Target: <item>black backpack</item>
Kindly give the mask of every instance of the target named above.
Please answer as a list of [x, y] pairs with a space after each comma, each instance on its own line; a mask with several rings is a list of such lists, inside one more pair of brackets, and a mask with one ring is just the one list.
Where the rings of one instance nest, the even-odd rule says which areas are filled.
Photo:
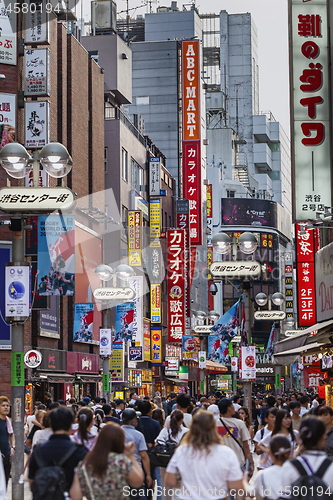
[[313, 472], [305, 459], [305, 462], [312, 473], [310, 476], [300, 461], [296, 459], [290, 460], [290, 462], [297, 470], [300, 474], [300, 476], [291, 486], [291, 494], [290, 499], [298, 500], [312, 500], [316, 499], [321, 500], [331, 500], [332, 496], [330, 488], [322, 479], [329, 466], [333, 464], [330, 459], [326, 458], [322, 463], [317, 471]]
[[179, 443], [173, 440], [169, 430], [168, 434], [168, 438], [165, 443], [156, 443], [151, 449], [149, 454], [151, 463], [153, 465], [156, 467], [166, 467], [171, 459]]
[[52, 465], [46, 465], [39, 446], [34, 447], [34, 456], [39, 468], [34, 478], [31, 488], [33, 495], [33, 500], [62, 500], [69, 498], [66, 485], [66, 475], [63, 466], [68, 459], [74, 454], [78, 447], [76, 443], [72, 443], [70, 447], [59, 462]]

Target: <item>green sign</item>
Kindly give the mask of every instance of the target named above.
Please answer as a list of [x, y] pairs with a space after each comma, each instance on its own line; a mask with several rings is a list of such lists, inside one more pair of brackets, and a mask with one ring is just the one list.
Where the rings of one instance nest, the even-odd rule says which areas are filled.
[[11, 357], [11, 383], [12, 387], [16, 387], [23, 386], [25, 385], [24, 380], [24, 353], [22, 352], [12, 352]]
[[205, 387], [204, 380], [200, 380], [200, 393], [203, 394], [204, 394], [205, 390]]
[[281, 388], [281, 375], [280, 373], [276, 373], [275, 376], [275, 384], [276, 388]]
[[233, 380], [232, 385], [233, 383], [232, 389], [234, 392], [237, 391], [237, 380]]
[[110, 374], [108, 373], [103, 373], [103, 392], [109, 392], [110, 388]]

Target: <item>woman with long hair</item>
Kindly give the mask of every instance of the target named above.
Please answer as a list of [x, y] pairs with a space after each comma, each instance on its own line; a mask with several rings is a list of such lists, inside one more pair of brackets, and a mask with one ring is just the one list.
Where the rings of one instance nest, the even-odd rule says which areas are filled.
[[135, 446], [133, 442], [130, 442], [125, 445], [125, 438], [124, 433], [119, 424], [111, 422], [103, 427], [100, 432], [94, 449], [88, 453], [84, 459], [75, 470], [75, 474], [70, 493], [71, 500], [81, 500], [84, 496], [89, 500], [107, 500], [111, 498], [114, 500], [123, 500], [125, 488], [138, 488], [142, 485], [144, 477], [142, 469], [136, 460], [134, 454]]
[[292, 424], [292, 419], [288, 410], [281, 409], [277, 412], [273, 431], [265, 436], [258, 444], [259, 449], [268, 455], [266, 467], [273, 465], [271, 459], [269, 455], [269, 447], [270, 441], [272, 437], [278, 434], [285, 435], [283, 436], [287, 437], [290, 443], [292, 452], [292, 456], [294, 456], [298, 441], [297, 442], [298, 431], [294, 430]]
[[96, 443], [97, 437], [96, 433], [91, 432], [92, 428], [94, 425], [94, 413], [92, 409], [88, 407], [85, 407], [79, 410], [77, 417], [78, 423], [78, 428], [76, 432], [70, 437], [73, 442], [84, 445], [90, 452]]
[[326, 453], [322, 449], [325, 443], [325, 438], [326, 428], [324, 423], [320, 417], [314, 416], [307, 416], [301, 421], [299, 436], [300, 444], [299, 451], [296, 461], [292, 460], [282, 466], [281, 485], [282, 497], [290, 498], [287, 492], [292, 490], [292, 486], [299, 478], [301, 474], [301, 470], [308, 475], [315, 475], [319, 470], [319, 474], [327, 488], [319, 487], [317, 491], [312, 487], [311, 497], [316, 498], [327, 498], [332, 495], [333, 487], [333, 462], [328, 458]]
[[97, 408], [94, 413], [95, 417], [94, 431], [98, 433], [99, 433], [102, 428], [107, 424], [103, 423], [105, 415], [103, 410], [99, 408]]
[[[183, 426], [184, 414], [179, 410], [174, 410], [170, 416], [170, 427], [168, 428], [164, 427], [160, 432], [155, 441], [160, 444], [164, 444], [169, 441], [173, 441], [179, 444], [183, 437], [189, 430], [188, 428]], [[165, 481], [166, 467], [160, 467], [161, 481], [163, 489], [165, 486]], [[171, 500], [172, 496], [171, 498], [164, 489], [163, 500]]]
[[159, 408], [157, 408], [152, 411], [152, 415], [151, 416], [152, 418], [160, 423], [161, 428], [162, 430], [165, 424], [165, 415], [164, 411]]
[[250, 416], [249, 410], [247, 407], [243, 406], [238, 410], [238, 414], [243, 422], [245, 423], [250, 435], [252, 441], [254, 437], [254, 434], [252, 422]]
[[178, 487], [178, 479], [180, 474], [180, 486], [183, 491], [191, 491], [191, 500], [201, 500], [208, 491], [210, 500], [217, 500], [227, 497], [231, 489], [239, 490], [243, 489], [242, 474], [238, 459], [234, 451], [223, 444], [218, 434], [214, 417], [211, 412], [200, 410], [195, 415], [192, 420], [189, 432], [184, 437], [167, 466], [165, 482], [168, 487], [173, 488]]
[[260, 456], [259, 462], [256, 469], [260, 470], [267, 467], [267, 455], [259, 446], [260, 441], [274, 430], [277, 408], [270, 408], [265, 412], [264, 420], [266, 425], [261, 429], [257, 431], [254, 437], [254, 442], [256, 454]]
[[333, 426], [332, 422], [333, 418], [333, 411], [331, 407], [327, 406], [321, 406], [318, 411], [318, 415], [323, 421], [325, 425], [326, 429], [325, 443], [323, 447], [323, 451], [325, 451], [330, 459], [333, 459]]

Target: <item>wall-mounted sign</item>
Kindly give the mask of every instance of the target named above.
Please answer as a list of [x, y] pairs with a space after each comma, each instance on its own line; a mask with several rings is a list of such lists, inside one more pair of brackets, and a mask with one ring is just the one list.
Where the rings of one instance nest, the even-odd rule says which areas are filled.
[[165, 357], [165, 361], [167, 362], [166, 369], [166, 370], [173, 371], [178, 371], [179, 369], [179, 358], [177, 357]]
[[277, 206], [276, 202], [268, 200], [263, 200], [243, 198], [222, 198], [222, 215], [223, 225], [236, 225], [259, 226], [266, 226], [276, 228], [277, 226]]
[[39, 351], [35, 350], [30, 350], [24, 354], [24, 363], [28, 368], [32, 368], [32, 369], [36, 368], [41, 364], [42, 360], [42, 355]]
[[161, 327], [153, 326], [151, 326], [151, 362], [152, 366], [161, 366], [162, 364], [162, 334]]
[[160, 157], [155, 157], [157, 158], [149, 158], [149, 192], [150, 196], [160, 196], [161, 178], [161, 166]]
[[31, 300], [31, 270], [30, 265], [18, 265], [18, 266], [7, 263], [5, 271], [5, 307], [6, 321], [10, 322], [15, 317], [27, 318], [30, 314]]
[[218, 261], [212, 263], [209, 270], [213, 277], [237, 277], [235, 276], [243, 277], [245, 276], [250, 277], [254, 277], [259, 275], [261, 270], [261, 263], [254, 261], [237, 261], [233, 262], [227, 261], [224, 262]]
[[25, 49], [25, 96], [40, 95], [50, 95], [49, 63], [50, 56], [48, 49]]
[[150, 238], [155, 239], [153, 238], [158, 238], [160, 237], [161, 227], [161, 200], [156, 198], [157, 199], [151, 199], [150, 202]]
[[297, 223], [295, 226], [296, 240], [297, 272], [297, 286], [298, 292], [297, 296], [298, 302], [298, 325], [302, 327], [311, 326], [316, 323], [316, 299], [315, 276], [315, 253], [314, 230], [312, 229], [308, 230], [306, 224], [301, 224]]
[[168, 276], [167, 280], [168, 298], [168, 341], [182, 343], [182, 337], [185, 333], [185, 267], [184, 262], [185, 240], [185, 230], [168, 230], [167, 233]]
[[316, 275], [316, 292], [317, 314], [317, 321], [324, 321], [333, 318], [333, 243], [329, 244], [317, 252], [315, 257]]
[[25, 103], [25, 147], [29, 149], [44, 147], [49, 141], [49, 101], [30, 101]]
[[[49, 43], [49, 14], [53, 9], [52, 4], [46, 4], [41, 0], [27, 0], [27, 11], [24, 15], [25, 23], [25, 43], [36, 43], [40, 44], [45, 43]], [[51, 6], [51, 9], [44, 7]]]
[[135, 295], [132, 299], [134, 303], [134, 313], [133, 322], [132, 337], [132, 341], [135, 341], [136, 346], [143, 345], [143, 276], [134, 276], [129, 279], [129, 284], [130, 288], [134, 291]]
[[141, 224], [142, 226], [141, 217], [141, 211], [128, 211], [128, 250], [129, 266], [141, 266], [142, 262], [141, 255]]
[[285, 319], [286, 315], [285, 311], [271, 310], [263, 310], [265, 311], [259, 310], [261, 311], [255, 311], [254, 315], [254, 319], [257, 320], [274, 320], [279, 321]]
[[16, 20], [16, 14], [13, 7], [9, 4], [3, 0], [0, 0], [0, 64], [16, 65], [17, 61], [17, 48], [16, 35], [17, 31]]
[[0, 149], [5, 145], [16, 140], [16, 95], [14, 94], [0, 93]]
[[130, 346], [129, 349], [129, 360], [132, 361], [143, 361], [143, 347], [141, 346], [134, 347]]
[[159, 284], [151, 284], [151, 291], [150, 295], [151, 301], [151, 322], [154, 323], [161, 323], [161, 285]]

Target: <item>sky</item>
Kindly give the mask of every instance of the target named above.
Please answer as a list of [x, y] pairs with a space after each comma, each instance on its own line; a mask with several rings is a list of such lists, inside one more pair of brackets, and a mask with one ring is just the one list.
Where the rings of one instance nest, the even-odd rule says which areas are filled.
[[[260, 111], [271, 111], [276, 120], [280, 122], [285, 132], [290, 138], [289, 95], [288, 27], [288, 0], [196, 0], [196, 5], [200, 13], [218, 13], [222, 10], [226, 10], [229, 14], [250, 12], [257, 28], [258, 36], [259, 90], [259, 101]], [[171, 0], [151, 0], [152, 10], [155, 11], [157, 6], [171, 6]], [[118, 13], [126, 9], [126, 0], [116, 0]], [[146, 0], [128, 0], [130, 9], [148, 1]], [[142, 7], [131, 11], [131, 16], [135, 16], [147, 12], [147, 7]], [[178, 8], [182, 9], [183, 3], [189, 8], [190, 0], [178, 0]]]

